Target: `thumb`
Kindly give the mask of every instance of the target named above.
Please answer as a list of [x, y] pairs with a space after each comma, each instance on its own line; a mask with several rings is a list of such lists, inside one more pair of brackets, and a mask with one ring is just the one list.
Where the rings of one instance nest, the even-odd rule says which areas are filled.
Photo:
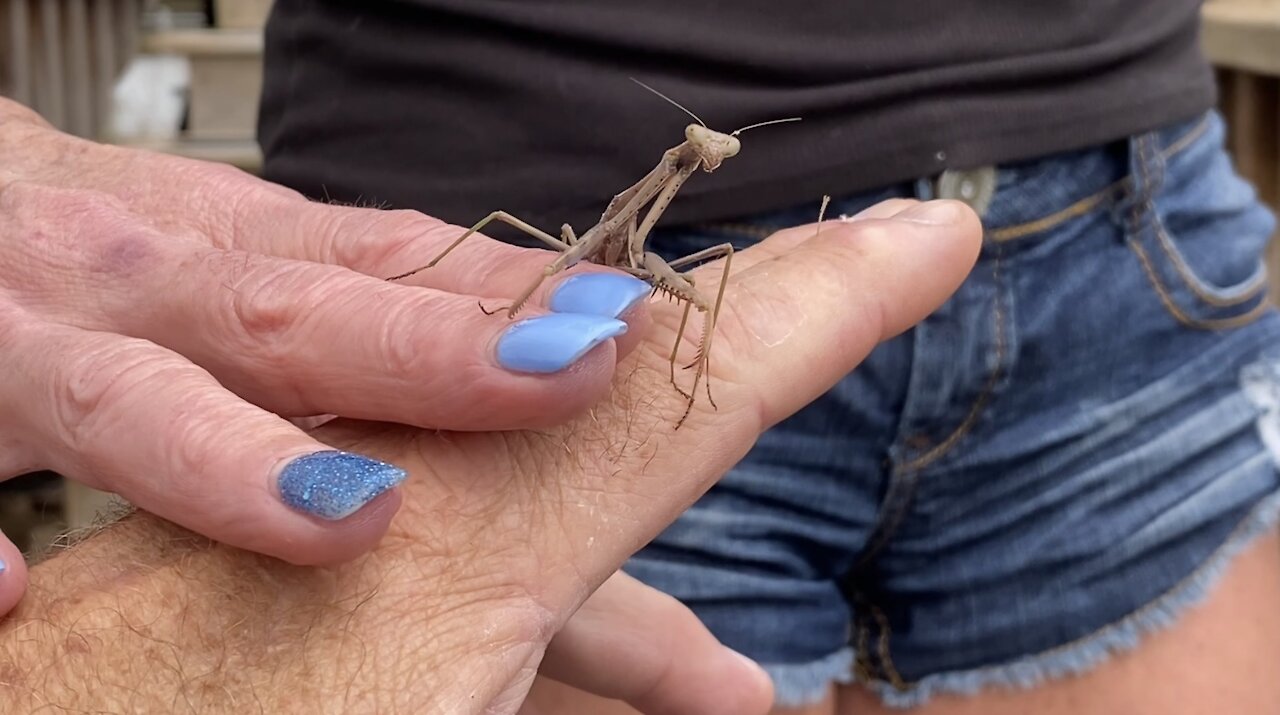
[[4, 617], [19, 603], [26, 591], [28, 580], [27, 566], [19, 549], [6, 537], [0, 532], [0, 618]]
[[[981, 247], [982, 227], [977, 215], [964, 204], [953, 200], [921, 203], [897, 202], [880, 207], [881, 211], [847, 222], [829, 222], [818, 235], [813, 224], [776, 233], [761, 245], [772, 258], [747, 262], [749, 267], [733, 276], [716, 329], [722, 331], [719, 362], [730, 384], [752, 386], [766, 427], [797, 411], [852, 369], [879, 343], [903, 332], [929, 315], [957, 289], [973, 267]], [[707, 282], [718, 279], [719, 265], [707, 265], [694, 274], [707, 273]], [[788, 376], [781, 390], [779, 376]], [[658, 330], [654, 339], [666, 338]]]
[[746, 715], [768, 712], [772, 702], [772, 687], [767, 675], [757, 665], [720, 644], [690, 610], [671, 597], [640, 582], [618, 571], [590, 597], [549, 644], [539, 674], [602, 697], [624, 700], [642, 713], [673, 715]]

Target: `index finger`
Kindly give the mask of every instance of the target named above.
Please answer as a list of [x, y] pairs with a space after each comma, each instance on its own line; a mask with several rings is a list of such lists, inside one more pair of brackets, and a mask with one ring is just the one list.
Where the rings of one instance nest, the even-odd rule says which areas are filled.
[[[417, 211], [380, 209], [325, 205], [264, 193], [237, 218], [235, 249], [285, 258], [342, 266], [374, 277], [389, 278], [425, 266], [439, 256], [467, 230]], [[513, 245], [476, 233], [451, 250], [439, 264], [397, 282], [454, 293], [507, 298], [517, 298], [558, 254], [554, 251]], [[551, 276], [534, 294], [530, 302], [547, 304], [564, 276]], [[605, 267], [584, 264], [578, 271], [611, 271]]]

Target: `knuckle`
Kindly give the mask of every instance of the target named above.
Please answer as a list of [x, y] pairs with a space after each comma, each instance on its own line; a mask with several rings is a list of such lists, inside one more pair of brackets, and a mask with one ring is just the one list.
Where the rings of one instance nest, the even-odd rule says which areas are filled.
[[200, 165], [192, 169], [200, 174], [196, 185], [203, 187], [198, 198], [204, 205], [199, 213], [204, 235], [216, 248], [230, 249], [249, 245], [247, 239], [256, 221], [260, 223], [264, 214], [274, 214], [283, 203], [305, 200], [293, 191], [260, 180], [234, 167], [227, 165]]
[[103, 192], [57, 188], [23, 182], [16, 182], [7, 186], [0, 196], [0, 209], [11, 217], [10, 229], [22, 237], [21, 245], [25, 254], [39, 263], [56, 269], [105, 274], [117, 277], [130, 277], [152, 266], [160, 254], [155, 233], [131, 214], [119, 198]]
[[53, 371], [52, 381], [55, 428], [62, 442], [75, 453], [85, 456], [93, 455], [103, 448], [99, 435], [103, 428], [114, 423], [127, 395], [140, 393], [140, 389], [153, 380], [157, 380], [166, 369], [171, 369], [170, 362], [145, 341], [114, 337], [87, 341], [65, 355]]
[[415, 246], [432, 245], [431, 237], [449, 226], [442, 222], [419, 212], [410, 210], [382, 210], [370, 208], [354, 208], [330, 207], [334, 213], [332, 230], [321, 232], [328, 244], [323, 253], [335, 263], [351, 267], [362, 272], [374, 272], [402, 254], [411, 253]]
[[[226, 422], [219, 414], [219, 410], [185, 409], [180, 411], [169, 421], [165, 438], [168, 445], [166, 483], [166, 498], [174, 503], [201, 503], [201, 494], [205, 491], [203, 475], [209, 473], [210, 465], [220, 464], [225, 448], [226, 440], [221, 427]], [[203, 400], [209, 404], [213, 400]]]
[[421, 316], [436, 316], [443, 320], [451, 311], [439, 301], [428, 297], [416, 301], [385, 307], [379, 323], [378, 345], [381, 353], [379, 361], [386, 374], [398, 377], [412, 377], [415, 381], [432, 380], [436, 377], [431, 368], [438, 353], [450, 351], [450, 347], [424, 339]]
[[272, 261], [254, 261], [250, 258], [251, 263], [256, 263], [243, 271], [231, 290], [230, 333], [257, 353], [273, 360], [284, 361], [290, 337], [297, 328], [307, 301], [303, 299], [310, 288], [300, 281], [299, 271], [288, 264]]
[[842, 227], [847, 229], [856, 241], [879, 244], [894, 239], [895, 230], [901, 230], [890, 221], [864, 221], [842, 224]]
[[30, 184], [15, 196], [14, 200], [25, 199], [39, 214], [52, 214], [68, 222], [78, 225], [87, 223], [91, 224], [105, 220], [118, 220], [126, 211], [125, 204], [117, 197], [104, 192], [85, 189], [76, 189]]

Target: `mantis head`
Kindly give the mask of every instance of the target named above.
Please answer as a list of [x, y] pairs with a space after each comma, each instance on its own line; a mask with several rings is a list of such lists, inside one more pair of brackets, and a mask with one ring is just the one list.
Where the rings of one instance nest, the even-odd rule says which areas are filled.
[[738, 154], [740, 150], [740, 140], [735, 136], [719, 132], [697, 124], [690, 124], [686, 129], [686, 139], [701, 160], [703, 170], [709, 173], [717, 169], [724, 159], [732, 157]]
[[737, 135], [749, 129], [781, 123], [799, 121], [799, 117], [771, 120], [748, 125], [727, 134], [710, 129], [697, 115], [679, 103], [633, 77], [632, 81], [683, 111], [699, 123], [686, 126], [686, 140], [701, 160], [702, 168], [709, 173], [715, 171], [725, 159], [739, 154], [741, 146]]

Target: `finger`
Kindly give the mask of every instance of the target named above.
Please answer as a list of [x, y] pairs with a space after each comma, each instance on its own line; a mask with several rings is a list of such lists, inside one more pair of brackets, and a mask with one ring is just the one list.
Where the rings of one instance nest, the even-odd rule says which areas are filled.
[[12, 542], [4, 534], [0, 532], [0, 620], [16, 607], [26, 592], [28, 580], [27, 566], [22, 554]]
[[772, 701], [772, 687], [767, 675], [755, 664], [720, 644], [691, 611], [670, 597], [618, 571], [591, 596], [550, 643], [539, 673], [571, 686], [607, 698], [624, 700], [641, 712], [674, 715], [747, 715], [768, 712]]
[[[735, 273], [743, 271], [754, 265], [780, 256], [796, 248], [809, 239], [815, 237], [828, 230], [840, 230], [840, 225], [852, 222], [876, 219], [888, 219], [921, 202], [913, 199], [889, 199], [873, 205], [854, 215], [845, 217], [828, 218], [821, 222], [800, 225], [778, 231], [768, 237], [765, 241], [752, 245], [750, 250], [734, 253], [732, 267]], [[723, 265], [723, 258], [700, 265], [711, 266]], [[712, 272], [713, 278], [718, 276], [719, 267]]]
[[[4, 215], [14, 229], [33, 236], [53, 224], [65, 231], [66, 250], [28, 249], [27, 278], [15, 286], [22, 304], [47, 317], [88, 329], [118, 332], [164, 345], [208, 369], [232, 391], [272, 411], [289, 415], [332, 414], [455, 430], [535, 428], [564, 421], [595, 403], [605, 394], [617, 359], [612, 339], [630, 328], [610, 315], [589, 315], [586, 305], [609, 304], [620, 314], [648, 293], [648, 284], [628, 276], [584, 278], [566, 282], [560, 296], [575, 308], [557, 316], [531, 305], [515, 322], [483, 311], [502, 307], [501, 301], [388, 283], [343, 268], [216, 249], [167, 238], [112, 203], [82, 192], [55, 192], [28, 189], [16, 209]], [[9, 193], [6, 204], [20, 201]]]
[[[467, 230], [415, 211], [323, 205], [265, 193], [237, 217], [235, 248], [298, 260], [343, 266], [376, 277], [391, 277], [422, 267], [439, 257]], [[402, 280], [406, 284], [423, 286], [454, 293], [505, 298], [517, 298], [558, 254], [549, 250], [519, 247], [475, 233], [454, 248], [436, 265]], [[584, 296], [578, 291], [561, 292], [562, 284], [574, 275], [603, 273], [621, 278], [622, 273], [585, 261], [564, 274], [547, 279], [532, 296], [531, 304], [551, 306], [552, 310], [621, 316], [625, 310], [615, 306], [618, 302], [603, 296]], [[643, 304], [627, 301], [627, 308], [638, 313]]]
[[156, 283], [135, 282], [136, 293], [108, 318], [115, 329], [168, 346], [210, 370], [233, 391], [273, 411], [294, 415], [325, 413], [451, 430], [501, 430], [557, 424], [587, 409], [606, 393], [617, 359], [614, 339], [631, 330], [626, 322], [604, 316], [550, 313], [535, 307], [524, 309], [514, 322], [501, 312], [504, 302], [391, 284], [338, 268], [250, 255], [221, 254], [205, 257], [214, 270], [191, 281], [160, 271]]
[[334, 451], [283, 419], [254, 407], [226, 391], [211, 375], [168, 350], [142, 340], [60, 326], [31, 319], [3, 326], [8, 337], [8, 372], [0, 387], [0, 422], [18, 432], [44, 466], [101, 490], [117, 493], [135, 505], [216, 540], [304, 565], [342, 562], [370, 550], [380, 540], [401, 500], [395, 487], [404, 477], [403, 471], [386, 464]]
[[[573, 459], [546, 475], [544, 499], [556, 504], [591, 504], [558, 520], [564, 552], [577, 554], [573, 566], [583, 574], [611, 574], [639, 543], [652, 538], [747, 453], [762, 431], [810, 403], [853, 370], [879, 342], [922, 320], [958, 289], [976, 261], [982, 238], [981, 224], [967, 205], [951, 202], [932, 202], [912, 207], [890, 218], [839, 223], [732, 277], [713, 336], [708, 371], [714, 380], [716, 407], [699, 391], [689, 416], [677, 430], [676, 423], [689, 403], [669, 382], [668, 359], [681, 320], [681, 309], [657, 304], [652, 311], [655, 322], [614, 400], [578, 423], [564, 451], [589, 465], [575, 468]], [[427, 435], [416, 440], [419, 468], [443, 480], [475, 471], [474, 455], [493, 449], [477, 442], [448, 442]], [[638, 531], [620, 540], [615, 526], [597, 517], [596, 511], [627, 515]], [[551, 583], [544, 597], [573, 599], [572, 584]], [[716, 285], [716, 265], [697, 271], [699, 288]], [[601, 451], [592, 440], [619, 439], [626, 447]], [[742, 253], [772, 248], [774, 236]], [[497, 458], [488, 468], [498, 471], [510, 468]], [[341, 438], [340, 424], [323, 429]], [[587, 553], [578, 553], [582, 543], [596, 544]]]
[[[18, 172], [44, 184], [91, 190], [100, 197], [103, 189], [135, 215], [144, 216], [167, 236], [184, 236], [213, 247], [342, 266], [376, 277], [390, 277], [427, 263], [464, 231], [414, 211], [392, 211], [315, 203], [293, 190], [260, 179], [228, 165], [94, 143], [51, 131], [34, 140], [45, 150], [16, 158], [31, 160]], [[455, 293], [503, 298], [517, 296], [552, 258], [548, 251], [522, 249], [476, 235], [450, 256], [448, 270], [429, 270], [405, 282]], [[623, 356], [636, 344], [644, 322], [643, 305], [634, 305], [625, 318], [634, 329], [617, 343]], [[531, 304], [544, 306], [566, 276], [547, 281], [532, 297]], [[591, 314], [617, 309], [607, 290], [604, 297], [592, 302]], [[571, 272], [620, 274], [600, 266], [582, 265]], [[58, 215], [73, 216], [75, 210], [60, 210]], [[91, 152], [94, 161], [83, 161]]]
[[[767, 239], [759, 247], [777, 255], [734, 274], [716, 330], [713, 367], [717, 377], [750, 390], [766, 427], [801, 408], [854, 367], [879, 342], [905, 331], [937, 308], [958, 288], [974, 265], [981, 244], [982, 228], [979, 219], [963, 202], [935, 201], [910, 206], [890, 217], [833, 223], [815, 237], [802, 228], [790, 229]], [[787, 389], [775, 389], [779, 375], [788, 375]], [[717, 277], [715, 265], [704, 270]]]

